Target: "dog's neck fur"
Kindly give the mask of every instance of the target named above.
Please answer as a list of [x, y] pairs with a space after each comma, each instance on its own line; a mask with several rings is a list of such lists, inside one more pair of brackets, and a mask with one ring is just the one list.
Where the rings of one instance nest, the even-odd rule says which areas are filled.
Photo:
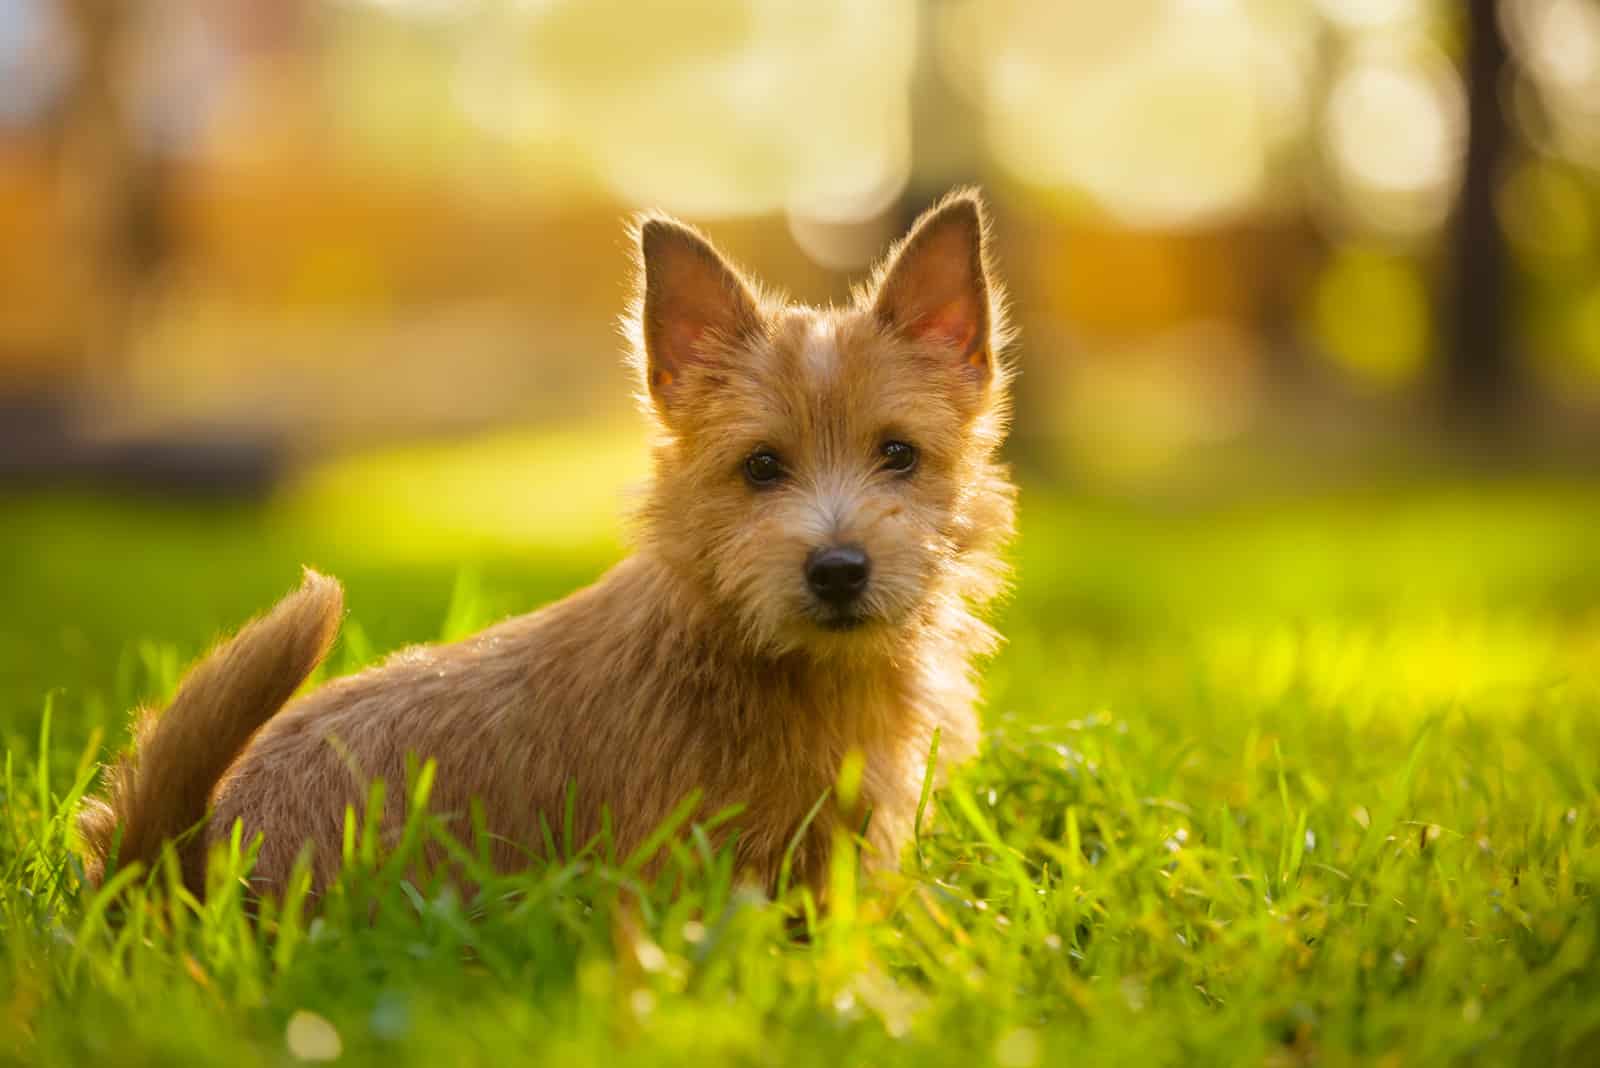
[[725, 699], [685, 709], [661, 702], [674, 713], [704, 720], [708, 732], [741, 743], [758, 742], [782, 727], [775, 721], [784, 715], [802, 715], [807, 732], [824, 720], [861, 745], [890, 729], [882, 720], [883, 706], [912, 689], [922, 657], [920, 625], [909, 629], [907, 643], [892, 653], [883, 643], [868, 649], [841, 644], [824, 655], [814, 648], [772, 649], [753, 642], [728, 611], [708, 599], [695, 577], [646, 547], [616, 566], [592, 591], [594, 614], [572, 620], [577, 626], [592, 628], [596, 641], [611, 633], [630, 658], [645, 658], [640, 666], [659, 676], [658, 687], [643, 687], [644, 697], [687, 686], [703, 687], [706, 697], [718, 692]]
[[[883, 784], [903, 776], [925, 758], [937, 729], [942, 753], [957, 760], [969, 754], [977, 742], [968, 720], [953, 713], [970, 707], [974, 694], [968, 644], [953, 638], [949, 619], [916, 628], [896, 651], [827, 659], [806, 650], [769, 654], [758, 649], [692, 585], [693, 580], [646, 549], [622, 562], [591, 588], [548, 612], [508, 622], [507, 627], [539, 621], [526, 644], [546, 681], [559, 683], [564, 644], [587, 648], [591, 664], [599, 650], [612, 650], [615, 686], [581, 689], [586, 736], [564, 740], [599, 753], [638, 751], [622, 739], [649, 738], [655, 752], [635, 766], [612, 766], [605, 782], [591, 784], [602, 797], [626, 796], [663, 815], [682, 798], [668, 795], [673, 785], [694, 780], [704, 789], [706, 816], [729, 803], [766, 807], [740, 844], [747, 864], [768, 874], [812, 804], [832, 788], [851, 751], [866, 759], [861, 804], [873, 808], [872, 838], [887, 844], [901, 839], [912, 814]], [[929, 609], [936, 613], [962, 612], [958, 634], [983, 626], [953, 599]], [[817, 815], [821, 838], [843, 815], [830, 800]], [[686, 776], [681, 755], [693, 753], [701, 765]], [[608, 766], [600, 759], [584, 766]]]

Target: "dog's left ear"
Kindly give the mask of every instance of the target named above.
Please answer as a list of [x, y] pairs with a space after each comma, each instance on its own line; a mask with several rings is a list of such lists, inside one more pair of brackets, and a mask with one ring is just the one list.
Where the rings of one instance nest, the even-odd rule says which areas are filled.
[[990, 287], [986, 272], [984, 248], [986, 221], [982, 203], [976, 193], [963, 191], [924, 213], [900, 246], [892, 252], [879, 282], [873, 309], [882, 325], [912, 340], [929, 343], [947, 351], [974, 383], [985, 388], [994, 376], [991, 336]]

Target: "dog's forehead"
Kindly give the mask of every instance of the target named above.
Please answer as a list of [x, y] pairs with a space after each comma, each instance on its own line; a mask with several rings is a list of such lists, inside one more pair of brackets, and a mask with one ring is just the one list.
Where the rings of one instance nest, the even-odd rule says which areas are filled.
[[800, 325], [803, 335], [800, 341], [800, 369], [806, 378], [816, 387], [826, 387], [832, 385], [838, 375], [840, 367], [839, 340], [836, 320], [826, 316], [813, 315]]
[[773, 388], [786, 389], [815, 396], [836, 386], [845, 372], [845, 354], [840, 350], [850, 331], [842, 322], [841, 314], [808, 307], [792, 307], [785, 310], [772, 333], [773, 344], [765, 370], [766, 385]]
[[776, 431], [800, 444], [872, 435], [909, 418], [915, 421], [925, 383], [903, 348], [884, 336], [871, 314], [857, 309], [788, 309], [774, 325], [768, 348], [757, 372], [758, 400]]
[[769, 368], [769, 387], [789, 393], [798, 401], [804, 399], [810, 408], [845, 418], [878, 400], [892, 374], [883, 357], [881, 339], [872, 323], [857, 312], [801, 308], [790, 310], [776, 335], [774, 357]]
[[747, 442], [760, 440], [784, 447], [795, 459], [808, 455], [855, 455], [862, 441], [898, 428], [902, 432], [936, 433], [942, 422], [942, 406], [928, 404], [926, 384], [914, 358], [882, 333], [871, 313], [856, 309], [818, 309], [797, 307], [787, 309], [771, 322], [766, 344], [752, 351], [742, 388], [726, 397], [713, 419], [723, 433]]

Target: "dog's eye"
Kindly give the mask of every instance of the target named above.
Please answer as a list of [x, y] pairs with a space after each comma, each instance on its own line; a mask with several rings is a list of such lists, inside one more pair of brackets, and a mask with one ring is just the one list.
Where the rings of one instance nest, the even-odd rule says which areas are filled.
[[754, 485], [770, 485], [783, 478], [784, 470], [781, 460], [775, 453], [767, 449], [762, 449], [751, 454], [744, 461], [744, 471], [748, 480]]
[[883, 465], [886, 470], [901, 473], [908, 473], [917, 465], [918, 451], [913, 445], [900, 441], [889, 441], [882, 446], [882, 453], [884, 458]]

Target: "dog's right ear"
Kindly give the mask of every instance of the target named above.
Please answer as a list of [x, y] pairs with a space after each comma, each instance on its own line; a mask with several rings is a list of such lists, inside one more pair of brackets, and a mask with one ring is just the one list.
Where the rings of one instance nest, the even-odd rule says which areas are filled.
[[651, 216], [637, 228], [643, 276], [640, 322], [645, 362], [644, 373], [651, 398], [663, 412], [671, 410], [689, 379], [715, 365], [730, 349], [759, 329], [760, 317], [755, 297], [736, 271], [695, 230], [669, 219]]

